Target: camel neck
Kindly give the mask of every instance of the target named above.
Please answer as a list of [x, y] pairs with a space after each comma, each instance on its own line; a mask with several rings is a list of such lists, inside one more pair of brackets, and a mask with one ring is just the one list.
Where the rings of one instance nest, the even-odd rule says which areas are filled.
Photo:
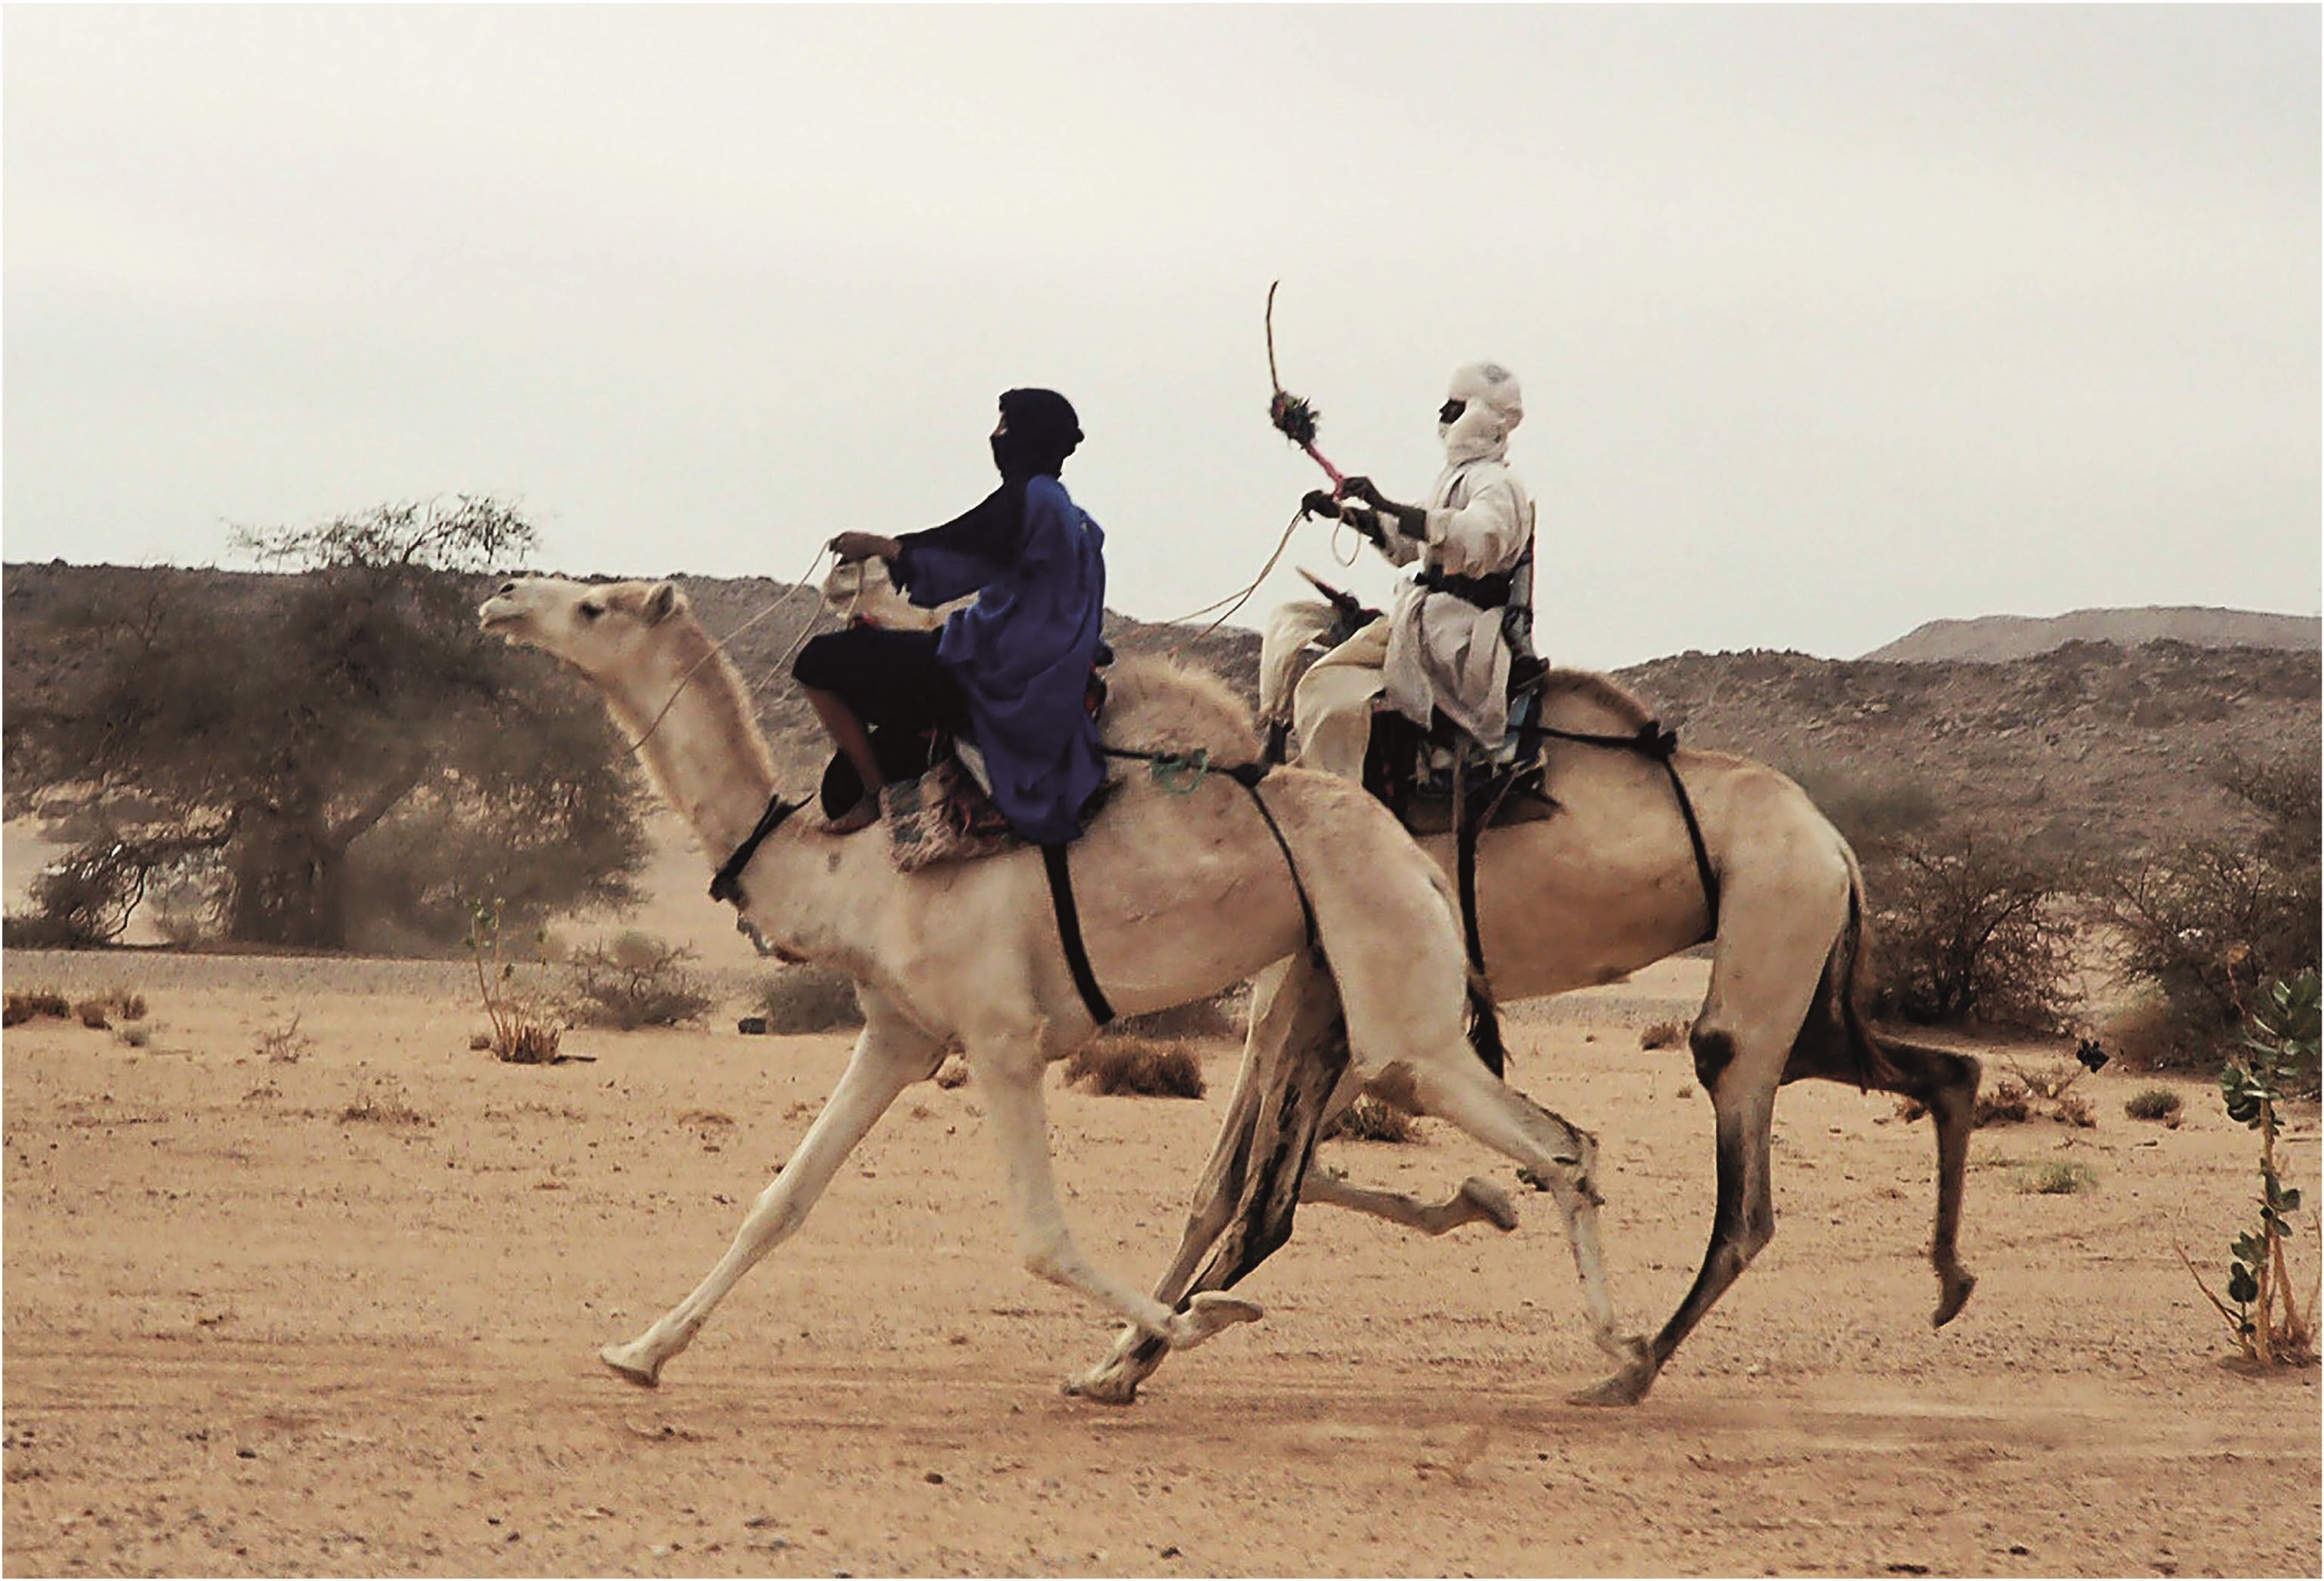
[[746, 700], [724, 664], [714, 661], [703, 665], [680, 685], [684, 669], [657, 674], [652, 680], [625, 689], [613, 713], [630, 740], [644, 737], [638, 754], [661, 794], [689, 825], [715, 866], [748, 837], [775, 790], [770, 755]]

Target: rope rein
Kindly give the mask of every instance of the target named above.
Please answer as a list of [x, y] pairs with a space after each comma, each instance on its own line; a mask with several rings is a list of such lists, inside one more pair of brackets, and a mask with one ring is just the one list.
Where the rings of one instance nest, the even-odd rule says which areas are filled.
[[[689, 667], [637, 740], [627, 747], [630, 756], [636, 756], [653, 735], [699, 670], [745, 632], [774, 614], [798, 593], [814, 586], [814, 573], [828, 549], [818, 548], [801, 580], [724, 637], [713, 641], [708, 651]], [[816, 617], [811, 610], [798, 636], [774, 667], [779, 670], [802, 646]], [[754, 694], [758, 688], [747, 689]]]

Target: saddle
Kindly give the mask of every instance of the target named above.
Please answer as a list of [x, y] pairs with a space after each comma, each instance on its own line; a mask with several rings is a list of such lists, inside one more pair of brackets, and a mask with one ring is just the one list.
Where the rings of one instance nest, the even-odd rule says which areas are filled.
[[1543, 667], [1538, 660], [1526, 659], [1511, 676], [1508, 732], [1499, 749], [1486, 749], [1436, 710], [1425, 730], [1392, 707], [1378, 706], [1373, 712], [1363, 772], [1364, 788], [1390, 809], [1407, 830], [1417, 836], [1436, 834], [1472, 824], [1480, 828], [1542, 820], [1553, 815], [1557, 804], [1546, 790], [1536, 683]]
[[[890, 859], [899, 871], [914, 872], [942, 863], [968, 861], [995, 855], [1024, 844], [991, 798], [991, 779], [964, 718], [953, 717], [915, 730], [884, 726], [872, 727], [868, 735], [887, 785], [881, 795], [882, 823], [889, 832]], [[844, 754], [835, 754], [824, 772], [817, 797], [825, 817], [835, 817], [856, 803], [863, 793], [861, 776]], [[1084, 706], [1093, 720], [1102, 717], [1106, 694], [1103, 669], [1114, 657], [1110, 646], [1101, 643], [1085, 690]], [[1109, 779], [1083, 807], [1084, 824], [1101, 809], [1115, 785]]]

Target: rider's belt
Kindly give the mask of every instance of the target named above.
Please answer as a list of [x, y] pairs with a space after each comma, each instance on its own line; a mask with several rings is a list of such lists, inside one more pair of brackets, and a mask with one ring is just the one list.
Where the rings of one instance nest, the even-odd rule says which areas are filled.
[[1427, 567], [1418, 578], [1420, 586], [1433, 592], [1448, 593], [1483, 609], [1501, 608], [1508, 605], [1514, 587], [1514, 574], [1506, 573], [1478, 577], [1461, 576]]

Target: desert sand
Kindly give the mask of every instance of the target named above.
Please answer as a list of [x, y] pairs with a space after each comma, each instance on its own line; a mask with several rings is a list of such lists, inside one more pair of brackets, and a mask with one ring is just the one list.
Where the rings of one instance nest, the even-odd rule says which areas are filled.
[[[1577, 1409], [1563, 1397], [1601, 1374], [1554, 1208], [1452, 1127], [1425, 1122], [1416, 1144], [1331, 1143], [1321, 1156], [1358, 1180], [1433, 1195], [1479, 1171], [1517, 1191], [1526, 1223], [1431, 1240], [1320, 1209], [1245, 1287], [1268, 1316], [1171, 1361], [1127, 1410], [1064, 1399], [1056, 1384], [1104, 1351], [1111, 1322], [1019, 1266], [976, 1085], [908, 1093], [797, 1235], [754, 1271], [651, 1393], [604, 1372], [595, 1346], [635, 1333], [705, 1273], [837, 1075], [847, 1040], [738, 1036], [752, 964], [678, 859], [649, 924], [702, 945], [729, 1003], [683, 1031], [567, 1033], [571, 1064], [508, 1067], [468, 1048], [483, 1020], [466, 964], [124, 953], [7, 957], [9, 988], [136, 989], [151, 1004], [145, 1046], [52, 1019], [9, 1030], [5, 1060], [5, 1574], [2319, 1575], [2319, 1409], [2315, 1369], [2255, 1378], [2223, 1364], [2231, 1343], [2173, 1251], [2181, 1244], [2216, 1282], [2255, 1186], [2253, 1140], [2192, 1080], [2178, 1129], [2126, 1119], [2122, 1099], [2151, 1080], [2110, 1069], [2081, 1081], [2099, 1124], [1994, 1126], [1976, 1135], [1963, 1251], [1983, 1282], [1960, 1318], [1931, 1331], [1932, 1141], [1887, 1100], [1824, 1085], [1788, 1088], [1777, 1112], [1778, 1235], [1635, 1410]], [[1601, 1137], [1613, 1288], [1630, 1323], [1659, 1325], [1694, 1275], [1711, 1207], [1709, 1111], [1683, 1050], [1641, 1051], [1642, 1024], [1691, 1012], [1702, 966], [1681, 961], [1513, 1018], [1516, 1084]], [[1143, 1283], [1166, 1262], [1233, 1071], [1234, 1049], [1214, 1044], [1201, 1102], [1052, 1094], [1054, 1141], [1069, 1215], [1093, 1256]], [[2093, 1184], [2074, 1195], [2021, 1190], [2033, 1167], [2082, 1163]], [[2313, 1178], [2317, 1123], [2307, 1109], [2292, 1157]]]

